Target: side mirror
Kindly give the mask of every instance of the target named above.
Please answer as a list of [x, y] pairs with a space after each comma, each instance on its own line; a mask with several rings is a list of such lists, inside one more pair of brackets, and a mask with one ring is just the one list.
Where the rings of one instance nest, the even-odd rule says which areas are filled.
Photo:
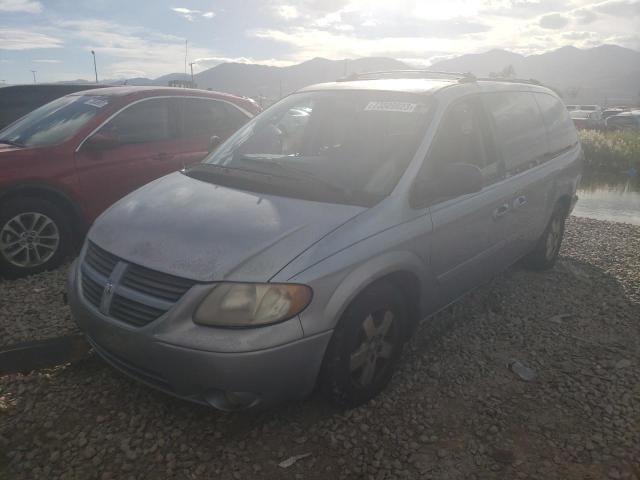
[[215, 135], [211, 137], [210, 137], [208, 149], [208, 153], [212, 152], [220, 145], [222, 141], [220, 137]]
[[432, 203], [437, 200], [443, 200], [481, 191], [484, 185], [481, 169], [473, 164], [459, 163], [450, 163], [440, 169], [434, 169], [432, 172], [432, 177], [422, 182], [417, 182], [414, 188], [413, 203], [425, 206]]
[[119, 144], [118, 138], [112, 133], [108, 132], [97, 132], [86, 140], [84, 144], [84, 148], [94, 151], [111, 149], [117, 147]]

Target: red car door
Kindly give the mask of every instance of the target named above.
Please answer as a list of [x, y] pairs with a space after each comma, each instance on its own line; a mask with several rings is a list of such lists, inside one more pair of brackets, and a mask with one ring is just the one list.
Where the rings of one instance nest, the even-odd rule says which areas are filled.
[[133, 103], [115, 116], [84, 142], [76, 154], [76, 164], [79, 182], [85, 198], [92, 199], [87, 204], [87, 214], [92, 220], [113, 203], [135, 189], [174, 168], [149, 168], [154, 165], [167, 165], [177, 153], [176, 134], [171, 122], [169, 98], [149, 98]]

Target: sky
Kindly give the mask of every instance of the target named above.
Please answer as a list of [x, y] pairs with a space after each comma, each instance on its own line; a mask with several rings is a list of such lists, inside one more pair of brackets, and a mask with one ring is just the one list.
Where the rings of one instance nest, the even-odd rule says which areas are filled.
[[467, 53], [477, 53], [499, 48], [523, 54], [540, 53], [568, 45], [584, 48], [605, 44], [614, 44], [640, 50], [640, 0], [298, 0], [0, 0], [0, 83], [32, 83], [34, 70], [38, 82], [94, 78], [92, 49], [95, 53], [99, 79], [145, 77], [154, 78], [168, 73], [185, 71], [185, 40], [187, 63], [192, 63], [196, 73], [226, 61], [259, 63], [278, 66], [294, 64], [316, 57], [336, 59], [382, 56], [393, 57], [417, 66], [427, 66], [435, 61]]

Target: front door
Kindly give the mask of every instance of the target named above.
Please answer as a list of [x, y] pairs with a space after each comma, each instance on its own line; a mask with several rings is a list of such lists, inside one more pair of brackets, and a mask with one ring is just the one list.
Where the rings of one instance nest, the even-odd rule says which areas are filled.
[[[130, 192], [159, 176], [149, 165], [169, 162], [175, 154], [175, 128], [171, 121], [169, 98], [151, 98], [134, 103], [117, 114], [89, 138], [76, 153], [76, 166], [79, 176], [79, 181], [85, 197], [91, 199], [89, 215], [92, 219], [109, 206]], [[92, 142], [92, 137], [99, 138], [101, 141]]]
[[444, 164], [456, 162], [471, 164], [481, 168], [485, 185], [480, 192], [444, 199], [431, 204], [430, 211], [433, 228], [431, 266], [440, 288], [439, 299], [440, 306], [447, 304], [488, 278], [501, 268], [501, 250], [504, 240], [495, 233], [501, 231], [509, 209], [509, 195], [499, 186], [504, 174], [504, 166], [493, 148], [487, 129], [483, 110], [477, 96], [471, 96], [455, 102], [445, 114], [427, 159], [426, 167], [437, 183], [438, 172]]

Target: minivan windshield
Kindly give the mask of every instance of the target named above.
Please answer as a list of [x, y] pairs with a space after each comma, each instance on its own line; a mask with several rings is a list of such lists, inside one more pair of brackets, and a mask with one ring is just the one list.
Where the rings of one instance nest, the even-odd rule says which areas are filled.
[[65, 141], [70, 138], [103, 108], [108, 105], [109, 98], [105, 96], [89, 95], [69, 95], [55, 100], [31, 112], [7, 127], [0, 132], [0, 142], [18, 146], [30, 147], [54, 145]]
[[185, 171], [188, 175], [218, 184], [231, 184], [241, 189], [336, 203], [373, 205], [391, 192], [413, 157], [424, 134], [430, 117], [430, 97], [406, 93], [360, 90], [298, 92], [282, 100], [255, 118], [212, 153], [202, 163]]

